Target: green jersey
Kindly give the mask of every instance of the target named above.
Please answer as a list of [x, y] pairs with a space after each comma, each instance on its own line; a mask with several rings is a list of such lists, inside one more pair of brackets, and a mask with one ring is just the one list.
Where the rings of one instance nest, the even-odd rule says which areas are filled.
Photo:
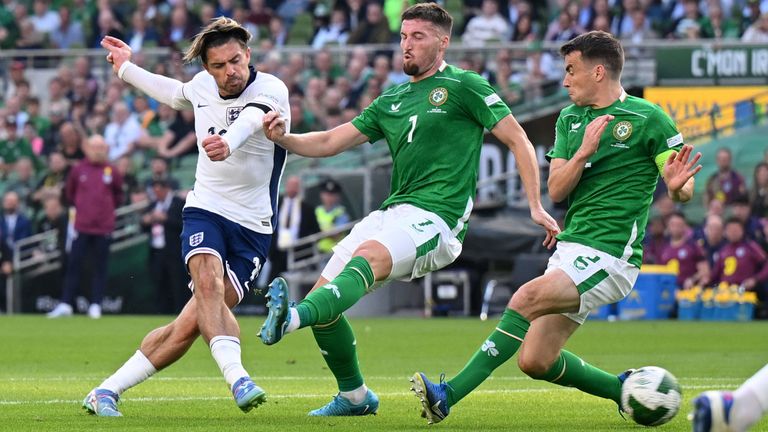
[[594, 118], [607, 114], [614, 116], [601, 137], [597, 151], [589, 159], [579, 181], [568, 197], [569, 208], [566, 215], [564, 231], [557, 238], [561, 240], [580, 243], [607, 253], [639, 267], [642, 261], [642, 244], [649, 211], [663, 158], [672, 150], [680, 150], [683, 139], [671, 118], [655, 104], [622, 92], [622, 96], [608, 107], [597, 109], [572, 105], [562, 110], [556, 124], [556, 136], [554, 148], [547, 154], [548, 158], [570, 159], [580, 147], [586, 127]]
[[393, 168], [390, 194], [381, 207], [383, 209], [397, 203], [407, 203], [439, 215], [462, 242], [476, 191], [477, 174], [484, 129], [491, 130], [501, 119], [510, 114], [510, 110], [485, 80], [477, 74], [444, 63], [435, 75], [417, 82], [410, 82], [392, 87], [379, 96], [351, 123], [373, 143], [383, 138], [387, 141], [393, 161]]

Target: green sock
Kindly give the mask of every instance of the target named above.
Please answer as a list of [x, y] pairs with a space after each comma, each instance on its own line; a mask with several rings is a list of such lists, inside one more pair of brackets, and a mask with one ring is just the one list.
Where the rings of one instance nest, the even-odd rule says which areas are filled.
[[354, 334], [351, 326], [344, 315], [340, 315], [337, 319], [328, 324], [312, 327], [312, 331], [326, 363], [336, 379], [340, 391], [352, 391], [362, 386], [364, 382], [359, 366], [356, 351], [356, 344]]
[[300, 320], [299, 328], [330, 322], [353, 305], [366, 294], [366, 290], [374, 283], [374, 276], [370, 265], [365, 258], [358, 256], [352, 258], [335, 279], [313, 291], [303, 300], [296, 307]]
[[621, 383], [616, 375], [608, 373], [585, 362], [581, 358], [570, 352], [562, 349], [560, 355], [547, 373], [539, 377], [532, 377], [534, 378], [548, 381], [562, 386], [573, 387], [590, 394], [600, 397], [610, 399], [620, 404], [621, 394]]
[[460, 372], [455, 377], [448, 381], [448, 405], [453, 406], [489, 377], [494, 370], [513, 356], [519, 348], [531, 324], [522, 316], [512, 309], [506, 309], [496, 329], [488, 338]]

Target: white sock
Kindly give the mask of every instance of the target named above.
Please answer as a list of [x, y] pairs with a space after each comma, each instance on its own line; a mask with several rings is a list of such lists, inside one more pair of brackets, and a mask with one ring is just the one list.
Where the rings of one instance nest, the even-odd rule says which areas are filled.
[[107, 389], [119, 395], [128, 389], [144, 381], [155, 373], [156, 369], [141, 351], [137, 350], [134, 355], [125, 362], [116, 372], [101, 383], [98, 388]]
[[759, 421], [763, 415], [768, 411], [768, 365], [766, 365], [737, 389], [733, 393], [734, 399], [734, 403], [731, 410], [730, 423], [731, 427], [735, 430], [746, 430], [751, 426]]
[[239, 379], [248, 375], [242, 364], [240, 342], [238, 338], [230, 336], [216, 336], [210, 340], [209, 345], [213, 356], [230, 388]]
[[340, 392], [340, 395], [349, 400], [354, 404], [359, 404], [364, 401], [368, 391], [368, 387], [364, 384], [353, 391], [348, 391]]
[[285, 333], [290, 333], [298, 329], [300, 325], [300, 318], [296, 308], [294, 307], [289, 308], [290, 319], [287, 327]]

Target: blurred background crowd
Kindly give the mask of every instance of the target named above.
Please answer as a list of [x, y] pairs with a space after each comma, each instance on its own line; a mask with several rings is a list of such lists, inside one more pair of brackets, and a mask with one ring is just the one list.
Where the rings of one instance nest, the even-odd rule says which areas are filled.
[[[180, 54], [204, 22], [218, 16], [230, 16], [246, 26], [254, 36], [252, 45], [255, 68], [279, 76], [289, 87], [293, 132], [328, 129], [352, 119], [385, 89], [409, 80], [402, 70], [402, 57], [397, 48], [400, 12], [413, 0], [187, 0], [98, 0], [2, 0], [0, 7], [0, 50], [45, 50], [39, 55], [16, 54], [7, 58], [0, 76], [0, 187], [3, 211], [2, 240], [10, 249], [20, 239], [54, 227], [65, 227], [70, 205], [64, 192], [69, 170], [86, 156], [84, 144], [89, 136], [102, 135], [108, 146], [108, 160], [123, 181], [122, 205], [147, 202], [147, 214], [168, 208], [156, 204], [165, 198], [164, 187], [183, 199], [183, 190], [191, 187], [193, 178], [177, 178], [173, 172], [197, 156], [193, 112], [177, 112], [129, 88], [112, 74], [103, 58], [92, 55], [56, 56], [49, 51], [99, 47], [99, 42], [106, 34], [125, 40], [133, 49], [135, 62], [160, 74], [187, 81], [202, 68], [197, 64], [182, 64]], [[479, 48], [502, 43], [494, 52], [463, 50], [456, 65], [483, 74], [511, 107], [559, 93], [563, 67], [556, 54], [541, 48], [547, 43], [560, 43], [588, 30], [605, 30], [630, 43], [679, 39], [768, 43], [768, 0], [466, 0], [449, 8], [455, 16], [453, 44]], [[708, 210], [704, 220], [679, 222], [685, 225], [675, 232], [677, 208], [660, 193], [646, 241], [646, 262], [663, 263], [665, 247], [693, 241], [703, 249], [708, 268], [696, 267], [696, 279], [680, 283], [711, 282], [723, 277], [717, 253], [727, 243], [750, 239], [763, 251], [768, 250], [768, 156], [751, 172], [734, 172], [727, 152], [717, 156], [718, 171], [708, 182], [704, 205]], [[765, 256], [755, 252], [755, 270], [747, 284], [762, 284], [768, 278]], [[144, 55], [159, 47], [172, 48], [170, 59]], [[732, 216], [740, 221], [741, 234], [730, 231]], [[144, 224], [149, 231], [161, 220], [147, 217]], [[285, 47], [311, 47], [310, 51], [293, 52]], [[507, 41], [525, 49], [504, 49]]]

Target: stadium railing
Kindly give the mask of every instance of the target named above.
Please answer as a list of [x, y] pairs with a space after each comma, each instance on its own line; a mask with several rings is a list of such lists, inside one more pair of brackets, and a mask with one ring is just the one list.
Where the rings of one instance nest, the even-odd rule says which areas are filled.
[[[58, 230], [47, 231], [22, 239], [15, 243], [13, 250], [13, 274], [6, 279], [6, 305], [7, 313], [11, 314], [19, 310], [20, 293], [23, 288], [22, 280], [60, 269], [62, 252], [57, 247]], [[141, 230], [140, 221], [141, 214], [146, 208], [147, 202], [140, 202], [119, 208], [115, 211], [116, 217], [116, 224], [112, 236], [110, 251], [113, 253], [148, 241], [148, 235]]]

